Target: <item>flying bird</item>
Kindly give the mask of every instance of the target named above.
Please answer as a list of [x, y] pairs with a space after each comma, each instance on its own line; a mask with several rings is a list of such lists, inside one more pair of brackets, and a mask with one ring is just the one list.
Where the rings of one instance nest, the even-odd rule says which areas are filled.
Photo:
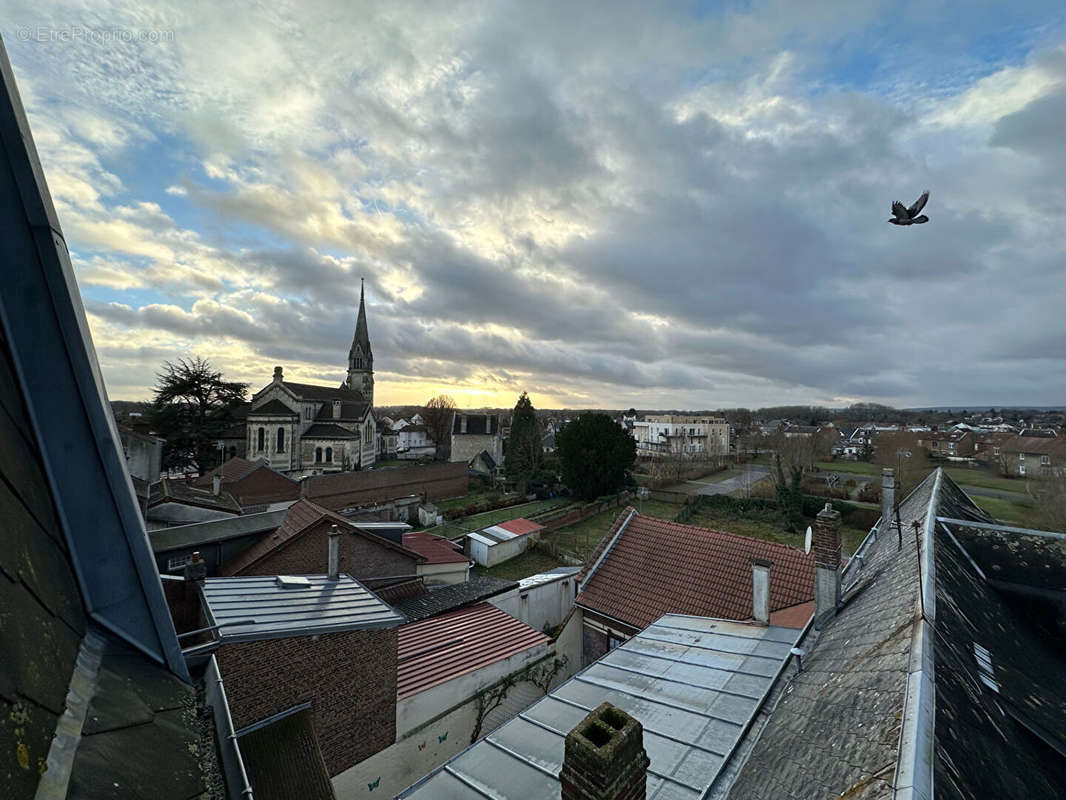
[[925, 190], [922, 194], [909, 208], [905, 207], [901, 202], [895, 200], [892, 204], [892, 212], [894, 216], [887, 221], [896, 225], [903, 225], [922, 224], [928, 222], [929, 218], [923, 214], [919, 215], [929, 199], [929, 191]]

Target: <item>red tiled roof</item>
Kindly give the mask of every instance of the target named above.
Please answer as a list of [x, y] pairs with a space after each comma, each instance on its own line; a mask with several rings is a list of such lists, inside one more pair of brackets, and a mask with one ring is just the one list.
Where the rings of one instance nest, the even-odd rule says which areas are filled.
[[460, 563], [469, 561], [458, 546], [446, 538], [422, 531], [403, 533], [403, 543], [405, 547], [423, 556], [428, 564]]
[[[635, 514], [611, 547], [613, 536], [633, 509], [624, 510], [590, 560], [582, 578], [591, 571], [593, 575], [574, 602], [588, 609], [602, 613], [640, 629], [667, 612], [740, 620], [752, 618], [752, 557], [770, 560], [773, 564], [770, 573], [770, 608], [772, 612], [814, 600], [814, 557], [792, 547], [762, 540], [657, 519]], [[597, 569], [596, 562], [609, 546], [610, 550]]]
[[538, 531], [543, 530], [544, 526], [523, 518], [519, 518], [498, 523], [492, 526], [485, 527], [500, 527], [507, 531], [516, 535], [522, 535]]
[[815, 611], [815, 604], [813, 600], [771, 612], [769, 625], [791, 628], [804, 628]]
[[342, 516], [326, 509], [305, 498], [301, 498], [289, 508], [282, 524], [274, 533], [264, 537], [249, 548], [227, 563], [219, 571], [220, 576], [232, 576], [238, 574], [269, 554], [289, 543], [299, 535], [320, 521], [327, 520], [342, 526], [342, 529], [371, 540], [380, 545], [403, 553], [420, 561], [424, 560], [421, 555], [389, 540], [360, 529], [356, 524]]
[[401, 700], [425, 690], [550, 641], [548, 637], [486, 602], [402, 626], [398, 629], [397, 700]]

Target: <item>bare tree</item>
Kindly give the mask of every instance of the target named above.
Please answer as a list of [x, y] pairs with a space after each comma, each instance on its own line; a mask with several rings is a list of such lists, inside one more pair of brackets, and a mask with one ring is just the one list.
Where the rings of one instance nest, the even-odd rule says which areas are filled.
[[421, 413], [428, 433], [436, 445], [436, 459], [441, 460], [446, 460], [450, 454], [450, 437], [454, 414], [457, 407], [454, 399], [447, 395], [442, 394], [428, 400]]
[[1066, 530], [1066, 476], [1061, 475], [1050, 475], [1032, 479], [1027, 481], [1027, 491], [1034, 501], [1033, 516], [1033, 524], [1039, 529], [1058, 532]]

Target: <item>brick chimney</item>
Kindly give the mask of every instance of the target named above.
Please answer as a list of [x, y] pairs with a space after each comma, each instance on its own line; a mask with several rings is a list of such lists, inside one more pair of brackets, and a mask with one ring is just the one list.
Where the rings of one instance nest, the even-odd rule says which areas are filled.
[[340, 541], [341, 533], [337, 524], [332, 524], [328, 533], [328, 573], [327, 577], [329, 581], [339, 581], [340, 559]]
[[650, 762], [643, 745], [643, 731], [640, 723], [620, 709], [605, 701], [589, 714], [566, 736], [563, 766], [559, 774], [561, 785], [561, 800], [643, 800], [646, 796], [647, 768]]
[[332, 404], [332, 414], [334, 419], [340, 419], [342, 411], [342, 400], [334, 400]]
[[283, 381], [283, 370], [282, 366], [275, 366], [274, 370], [273, 381], [275, 383], [279, 383]]
[[893, 468], [887, 467], [882, 469], [882, 487], [881, 502], [882, 530], [887, 532], [889, 522], [893, 517], [895, 494], [895, 472]]
[[753, 618], [756, 625], [767, 626], [770, 618], [770, 569], [773, 563], [767, 559], [751, 558], [753, 574]]
[[814, 554], [815, 570], [815, 626], [820, 629], [835, 615], [840, 602], [841, 586], [840, 566], [841, 558], [841, 514], [833, 509], [830, 503], [826, 503], [825, 507], [816, 517], [813, 535], [812, 549]]

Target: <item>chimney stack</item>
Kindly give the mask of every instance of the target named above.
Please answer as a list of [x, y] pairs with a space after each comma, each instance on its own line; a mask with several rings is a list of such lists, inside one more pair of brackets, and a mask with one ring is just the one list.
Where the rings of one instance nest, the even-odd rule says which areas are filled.
[[199, 550], [192, 553], [190, 561], [184, 566], [183, 577], [186, 582], [197, 582], [202, 583], [206, 578], [207, 569], [206, 564], [201, 557]]
[[339, 581], [340, 559], [340, 538], [341, 534], [337, 524], [333, 524], [328, 533], [329, 540], [328, 559], [328, 573], [327, 577], [329, 581]]
[[895, 470], [890, 467], [884, 467], [882, 471], [881, 513], [882, 521], [882, 530], [889, 530], [884, 526], [888, 525], [893, 516], [895, 496]]
[[275, 383], [279, 383], [283, 381], [283, 370], [282, 366], [275, 366], [273, 380]]
[[342, 401], [338, 400], [334, 400], [332, 410], [334, 419], [341, 419]]
[[647, 768], [650, 762], [643, 745], [643, 731], [640, 722], [606, 701], [589, 714], [566, 736], [562, 769], [559, 774], [561, 785], [561, 800], [643, 800], [646, 796]]
[[841, 514], [833, 509], [830, 503], [826, 503], [825, 508], [817, 514], [815, 523], [812, 546], [815, 565], [815, 626], [820, 629], [835, 615], [840, 602], [841, 586], [840, 564], [841, 560]]
[[214, 495], [218, 497], [221, 493], [222, 481], [221, 475], [217, 474], [213, 476], [212, 486]]
[[753, 574], [753, 618], [756, 625], [768, 626], [770, 617], [770, 569], [773, 563], [767, 559], [751, 558]]

